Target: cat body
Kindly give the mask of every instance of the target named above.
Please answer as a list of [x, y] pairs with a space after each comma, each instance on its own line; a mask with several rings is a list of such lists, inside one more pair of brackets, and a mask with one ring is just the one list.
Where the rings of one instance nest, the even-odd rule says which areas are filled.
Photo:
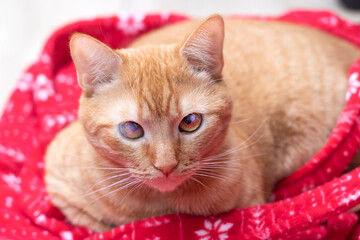
[[[318, 30], [285, 22], [231, 19], [225, 20], [225, 31], [222, 17], [215, 15], [202, 22], [193, 20], [171, 25], [142, 36], [126, 49], [112, 50], [103, 44], [85, 35], [74, 35], [70, 43], [72, 56], [78, 72], [79, 84], [84, 91], [80, 101], [79, 119], [60, 132], [51, 143], [46, 154], [46, 185], [54, 205], [60, 209], [72, 223], [102, 231], [127, 222], [158, 215], [176, 213], [186, 213], [206, 216], [223, 212], [235, 208], [265, 203], [269, 199], [273, 186], [277, 181], [293, 172], [313, 156], [324, 144], [344, 105], [347, 82], [347, 70], [360, 55], [360, 51], [349, 43]], [[188, 123], [188, 115], [200, 122], [195, 130], [185, 131], [181, 126]], [[122, 129], [130, 122], [136, 138], [129, 139]]]

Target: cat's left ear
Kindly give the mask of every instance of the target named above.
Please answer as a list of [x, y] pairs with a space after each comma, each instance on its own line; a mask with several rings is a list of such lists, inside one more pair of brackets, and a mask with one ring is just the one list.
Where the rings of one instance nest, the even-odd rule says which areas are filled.
[[117, 77], [118, 69], [122, 61], [119, 55], [115, 53], [112, 49], [94, 38], [84, 34], [74, 34], [71, 38], [70, 43], [70, 47], [71, 55], [77, 71], [78, 75], [78, 82], [83, 91], [90, 95], [92, 95], [94, 91], [102, 85], [106, 84], [112, 81]]
[[215, 78], [221, 77], [221, 73], [224, 65], [223, 56], [224, 28], [224, 23], [223, 18], [219, 15], [216, 14], [209, 17], [200, 24], [188, 37], [185, 41], [180, 49], [180, 54], [193, 66], [197, 69], [208, 72]]

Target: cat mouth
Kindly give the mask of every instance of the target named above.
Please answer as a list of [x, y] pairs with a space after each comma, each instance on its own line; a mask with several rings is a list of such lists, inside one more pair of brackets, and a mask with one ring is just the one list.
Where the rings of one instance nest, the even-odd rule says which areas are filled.
[[177, 177], [171, 176], [167, 177], [163, 176], [164, 177], [159, 177], [144, 181], [143, 182], [149, 186], [160, 191], [161, 192], [169, 192], [173, 191], [187, 179], [189, 178], [187, 176], [183, 176]]

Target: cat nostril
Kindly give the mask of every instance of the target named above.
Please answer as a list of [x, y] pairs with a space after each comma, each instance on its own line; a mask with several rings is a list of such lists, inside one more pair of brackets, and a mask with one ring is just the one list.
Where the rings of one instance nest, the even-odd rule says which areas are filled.
[[155, 169], [159, 170], [160, 171], [167, 177], [168, 177], [173, 170], [175, 167], [176, 169], [177, 164], [176, 162], [176, 164], [166, 165], [157, 165], [155, 164], [153, 165]]

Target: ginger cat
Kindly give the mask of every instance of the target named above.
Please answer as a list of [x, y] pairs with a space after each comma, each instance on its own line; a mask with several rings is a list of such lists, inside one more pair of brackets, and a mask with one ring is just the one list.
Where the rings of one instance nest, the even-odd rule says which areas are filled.
[[360, 55], [360, 51], [353, 45], [321, 31], [290, 23], [270, 21], [231, 19], [224, 20], [218, 15], [214, 15], [201, 22], [195, 20], [179, 23], [156, 30], [140, 38], [127, 49], [113, 50], [89, 36], [81, 34], [73, 35], [70, 42], [71, 54], [78, 73], [78, 82], [83, 91], [80, 101], [79, 120], [70, 125], [59, 133], [49, 146], [46, 156], [46, 185], [54, 205], [60, 209], [72, 223], [100, 231], [104, 231], [127, 222], [158, 215], [174, 213], [186, 213], [200, 215], [212, 215], [235, 208], [264, 203], [268, 200], [275, 182], [290, 174], [312, 157], [324, 144], [344, 105], [347, 82], [347, 70]]

